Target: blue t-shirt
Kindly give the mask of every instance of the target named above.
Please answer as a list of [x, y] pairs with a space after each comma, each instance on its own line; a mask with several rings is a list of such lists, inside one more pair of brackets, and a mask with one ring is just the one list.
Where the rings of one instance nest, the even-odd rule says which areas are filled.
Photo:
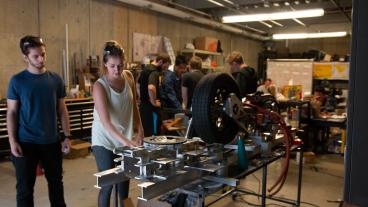
[[57, 104], [59, 99], [66, 96], [64, 84], [60, 76], [53, 72], [47, 71], [42, 74], [33, 74], [26, 70], [25, 70], [12, 77], [9, 83], [7, 98], [13, 100], [17, 100], [19, 105], [18, 114], [18, 122], [17, 137], [19, 142], [23, 142], [39, 144], [48, 144], [56, 142], [59, 140], [59, 136], [57, 122]]

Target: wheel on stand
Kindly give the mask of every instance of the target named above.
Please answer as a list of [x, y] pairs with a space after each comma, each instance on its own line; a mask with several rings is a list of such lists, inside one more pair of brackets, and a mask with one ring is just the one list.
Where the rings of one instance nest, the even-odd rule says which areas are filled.
[[192, 109], [193, 123], [196, 133], [207, 143], [217, 143], [226, 144], [230, 143], [238, 132], [238, 126], [232, 118], [227, 115], [224, 111], [225, 104], [227, 99], [231, 93], [235, 93], [240, 98], [240, 94], [238, 86], [233, 78], [229, 74], [223, 73], [211, 73], [202, 78], [200, 82], [197, 85], [193, 95], [192, 104]]

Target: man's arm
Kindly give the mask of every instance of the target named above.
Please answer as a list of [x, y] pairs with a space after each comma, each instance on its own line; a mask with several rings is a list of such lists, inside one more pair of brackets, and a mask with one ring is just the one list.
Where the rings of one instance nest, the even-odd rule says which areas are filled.
[[157, 99], [157, 93], [155, 85], [151, 84], [148, 85], [148, 89], [149, 99], [150, 101], [153, 106], [160, 107], [160, 103]]
[[157, 83], [159, 81], [157, 75], [156, 77], [155, 71], [149, 75], [148, 84], [148, 90], [149, 100], [152, 105], [156, 107], [161, 107], [159, 99], [158, 101], [157, 98], [157, 90], [158, 90], [155, 85], [155, 83]]
[[58, 98], [58, 114], [61, 124], [65, 136], [65, 140], [62, 143], [62, 149], [64, 153], [68, 153], [70, 150], [71, 144], [69, 139], [71, 135], [70, 130], [70, 124], [69, 115], [65, 102], [64, 98], [60, 98], [59, 100]]
[[183, 101], [182, 105], [183, 109], [187, 109], [188, 101], [188, 88], [184, 86], [182, 86], [181, 89], [182, 97]]
[[11, 152], [15, 157], [19, 157], [23, 156], [23, 153], [17, 139], [17, 130], [18, 114], [18, 110], [19, 104], [17, 100], [7, 99], [7, 115], [6, 119], [7, 123], [7, 128], [10, 146], [11, 148]]

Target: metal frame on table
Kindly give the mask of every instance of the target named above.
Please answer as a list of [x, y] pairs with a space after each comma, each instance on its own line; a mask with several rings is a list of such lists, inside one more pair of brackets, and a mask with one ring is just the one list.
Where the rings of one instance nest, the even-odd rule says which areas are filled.
[[242, 189], [234, 188], [224, 193], [220, 196], [206, 205], [204, 206], [209, 206], [215, 203], [225, 197], [232, 194], [237, 192], [256, 196], [261, 198], [261, 207], [265, 207], [267, 199], [273, 200], [284, 203], [293, 205], [294, 206], [300, 206], [301, 200], [301, 186], [302, 182], [303, 160], [303, 145], [295, 146], [291, 150], [301, 153], [300, 154], [298, 161], [299, 162], [298, 167], [298, 175], [297, 192], [297, 196], [296, 200], [287, 199], [279, 198], [267, 195], [267, 185], [268, 165], [281, 158], [284, 156], [284, 153], [268, 159], [264, 159], [260, 165], [250, 167], [249, 169], [235, 176], [235, 178], [242, 178], [252, 174], [258, 170], [262, 169], [262, 192], [263, 193], [259, 194]]

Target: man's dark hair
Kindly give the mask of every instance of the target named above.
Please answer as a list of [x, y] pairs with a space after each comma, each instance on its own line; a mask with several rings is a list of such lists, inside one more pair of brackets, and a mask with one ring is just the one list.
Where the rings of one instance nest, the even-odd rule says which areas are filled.
[[175, 61], [175, 66], [179, 66], [179, 65], [183, 64], [187, 65], [187, 58], [185, 56], [181, 55], [177, 55]]
[[21, 38], [20, 43], [20, 48], [22, 52], [24, 55], [28, 55], [29, 53], [29, 48], [36, 48], [44, 46], [45, 48], [45, 45], [43, 41], [40, 37], [28, 35]]
[[106, 42], [105, 43], [105, 44], [103, 52], [103, 61], [105, 64], [108, 60], [108, 57], [118, 57], [122, 59], [123, 60], [125, 60], [124, 51], [124, 50], [120, 45], [119, 43], [113, 40], [111, 40]]
[[158, 61], [162, 60], [162, 64], [168, 63], [171, 64], [171, 60], [169, 55], [165, 54], [159, 54], [156, 58], [156, 62], [160, 62]]

